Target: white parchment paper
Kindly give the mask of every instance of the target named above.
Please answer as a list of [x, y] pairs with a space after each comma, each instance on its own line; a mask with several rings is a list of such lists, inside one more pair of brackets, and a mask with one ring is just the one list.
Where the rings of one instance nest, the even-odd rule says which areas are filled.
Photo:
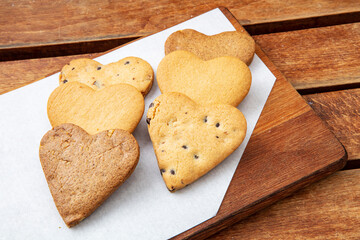
[[[156, 82], [146, 98], [145, 113], [134, 134], [140, 145], [141, 154], [138, 166], [130, 178], [101, 206], [89, 217], [72, 229], [66, 227], [57, 211], [46, 182], [38, 156], [39, 143], [43, 135], [51, 128], [47, 116], [47, 100], [50, 94], [58, 85], [58, 73], [35, 83], [0, 96], [0, 239], [165, 239], [176, 235], [216, 215], [235, 170], [275, 81], [275, 77], [256, 55], [250, 67], [253, 79], [249, 94], [239, 107], [246, 117], [248, 124], [247, 136], [241, 146], [220, 165], [196, 182], [175, 193], [170, 193], [163, 182], [148, 133], [145, 118], [148, 106], [160, 93]], [[96, 59], [103, 64], [113, 62], [128, 56], [136, 56], [148, 61], [155, 71], [164, 54], [164, 44], [167, 37], [173, 32], [181, 29], [192, 28], [209, 35], [236, 30], [218, 8], [171, 28], [111, 52]]]

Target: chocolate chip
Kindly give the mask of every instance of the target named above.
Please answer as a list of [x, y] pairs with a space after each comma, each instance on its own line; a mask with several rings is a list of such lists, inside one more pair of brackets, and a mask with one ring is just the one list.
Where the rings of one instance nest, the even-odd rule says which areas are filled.
[[183, 145], [182, 148], [186, 149], [189, 148], [185, 145]]
[[207, 121], [207, 116], [206, 116], [203, 121], [206, 123], [208, 120]]
[[95, 81], [94, 80], [93, 85], [94, 85], [99, 88], [100, 88], [100, 86], [99, 82]]
[[216, 125], [214, 126], [219, 127], [220, 125], [220, 123], [216, 123]]
[[194, 157], [196, 159], [200, 158], [199, 157], [199, 156], [195, 154]]
[[74, 67], [71, 69], [74, 70], [76, 68]]
[[119, 76], [119, 74], [116, 75]]
[[164, 169], [160, 169], [161, 176], [166, 170]]
[[185, 112], [186, 115], [188, 112]]
[[216, 136], [216, 138], [219, 138], [219, 136]]
[[171, 186], [171, 189], [169, 189], [170, 192], [174, 192], [176, 190], [174, 186]]
[[133, 80], [135, 80], [134, 76], [132, 79]]
[[150, 124], [151, 118], [146, 118], [146, 121], [149, 126]]
[[98, 67], [97, 70], [101, 70], [101, 67]]
[[63, 81], [64, 84], [68, 82], [68, 80], [66, 79], [64, 80]]
[[175, 175], [175, 171], [173, 170], [174, 169], [170, 170], [170, 173], [173, 175]]
[[165, 152], [165, 150], [161, 150], [161, 152]]
[[150, 103], [149, 108], [150, 108], [154, 107], [154, 103]]
[[130, 63], [131, 62], [127, 61], [123, 64], [126, 65]]

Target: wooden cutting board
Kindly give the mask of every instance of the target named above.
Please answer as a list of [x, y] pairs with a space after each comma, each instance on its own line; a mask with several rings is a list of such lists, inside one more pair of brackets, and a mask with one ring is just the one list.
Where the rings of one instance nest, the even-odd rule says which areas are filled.
[[[287, 196], [295, 191], [340, 169], [345, 165], [347, 158], [347, 153], [340, 143], [303, 99], [266, 56], [257, 45], [256, 53], [273, 73], [277, 79], [259, 120], [239, 164], [220, 208], [216, 216], [173, 238], [176, 239], [203, 239], [222, 229]], [[220, 9], [233, 25], [237, 31], [246, 31], [225, 7]]]
[[[323, 178], [340, 169], [345, 165], [347, 158], [347, 153], [341, 144], [311, 108], [277, 69], [260, 48], [256, 45], [256, 53], [273, 73], [277, 79], [254, 131], [239, 164], [219, 210], [216, 216], [173, 238], [174, 239], [203, 239], [227, 227], [265, 207], [289, 195], [299, 189]], [[233, 25], [237, 31], [246, 31], [225, 7], [220, 9]]]

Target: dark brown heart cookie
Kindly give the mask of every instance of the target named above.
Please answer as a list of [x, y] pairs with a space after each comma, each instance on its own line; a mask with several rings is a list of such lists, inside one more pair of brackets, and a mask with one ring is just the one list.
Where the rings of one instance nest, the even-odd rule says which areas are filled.
[[45, 176], [56, 206], [61, 216], [68, 227], [74, 226], [88, 216], [110, 196], [133, 172], [138, 162], [139, 156], [139, 147], [134, 137], [128, 132], [124, 130], [109, 130], [101, 132], [95, 135], [90, 135], [81, 128], [73, 124], [66, 123], [56, 127], [45, 134], [41, 140], [39, 152], [40, 159]]

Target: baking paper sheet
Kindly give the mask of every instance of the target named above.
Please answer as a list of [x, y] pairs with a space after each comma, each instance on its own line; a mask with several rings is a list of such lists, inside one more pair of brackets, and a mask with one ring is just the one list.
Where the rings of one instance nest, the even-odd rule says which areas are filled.
[[[146, 98], [145, 113], [134, 134], [140, 145], [141, 153], [139, 163], [131, 177], [101, 206], [89, 217], [72, 229], [66, 227], [57, 211], [46, 182], [38, 156], [39, 143], [43, 135], [51, 128], [47, 116], [47, 100], [50, 94], [58, 85], [58, 73], [30, 85], [0, 96], [0, 222], [0, 239], [166, 239], [176, 235], [216, 215], [232, 177], [274, 83], [276, 78], [256, 55], [250, 67], [253, 79], [249, 94], [239, 107], [246, 117], [248, 124], [247, 136], [241, 146], [229, 157], [208, 174], [189, 186], [175, 193], [170, 193], [163, 182], [148, 133], [145, 118], [148, 106], [160, 93], [156, 82]], [[128, 56], [136, 56], [148, 61], [155, 71], [164, 54], [164, 44], [167, 37], [173, 32], [181, 29], [192, 28], [209, 35], [236, 30], [218, 8], [166, 30], [133, 43], [95, 59], [103, 64], [113, 62]]]

